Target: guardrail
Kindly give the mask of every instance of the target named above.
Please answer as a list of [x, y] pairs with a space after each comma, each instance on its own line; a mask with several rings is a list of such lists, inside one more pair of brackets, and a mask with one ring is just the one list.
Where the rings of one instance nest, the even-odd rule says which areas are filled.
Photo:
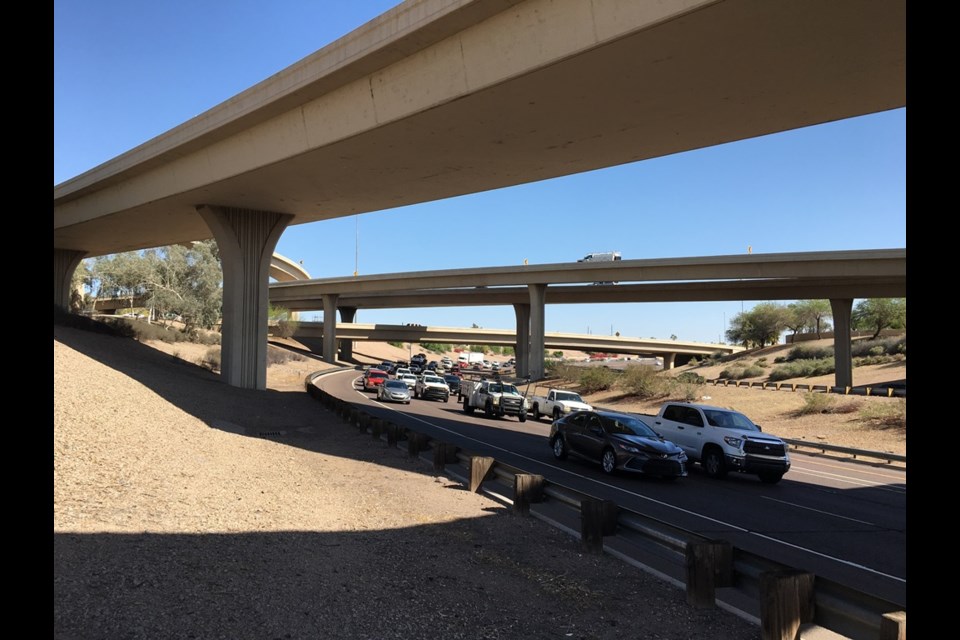
[[717, 386], [733, 386], [737, 388], [755, 388], [763, 390], [789, 391], [793, 392], [800, 391], [829, 393], [845, 395], [896, 397], [906, 398], [906, 388], [896, 387], [887, 385], [857, 386], [837, 386], [796, 383], [746, 381], [717, 378], [719, 379], [705, 379], [705, 383]]
[[[723, 604], [759, 618], [762, 640], [794, 640], [802, 624], [818, 626], [857, 640], [902, 640], [906, 633], [906, 611], [902, 606], [734, 547], [727, 541], [710, 539], [620, 506], [610, 500], [602, 500], [485, 456], [479, 456], [392, 422], [338, 398], [313, 384], [314, 374], [306, 382], [306, 391], [345, 421], [378, 440], [386, 437], [388, 445], [397, 446], [406, 439], [408, 455], [419, 457], [421, 453], [432, 449], [434, 470], [443, 471], [452, 463], [465, 468], [470, 491], [479, 492], [485, 483], [496, 482], [512, 490], [511, 508], [520, 515], [533, 515], [549, 521], [550, 517], [533, 509], [554, 509], [553, 519], [567, 519], [579, 525], [581, 543], [587, 552], [609, 552], [619, 557], [630, 557], [631, 538], [655, 549], [667, 567], [666, 577], [685, 586], [688, 604], [695, 607], [712, 607]], [[717, 589], [724, 590], [723, 600], [717, 599]], [[726, 604], [728, 599], [736, 600], [736, 605]]]
[[858, 449], [822, 443], [816, 443], [803, 440], [780, 438], [793, 448], [807, 448], [819, 450], [823, 453], [830, 452], [842, 453], [857, 458], [869, 458], [886, 461], [887, 463], [896, 462], [901, 462], [905, 464], [907, 459], [905, 455], [896, 454]]

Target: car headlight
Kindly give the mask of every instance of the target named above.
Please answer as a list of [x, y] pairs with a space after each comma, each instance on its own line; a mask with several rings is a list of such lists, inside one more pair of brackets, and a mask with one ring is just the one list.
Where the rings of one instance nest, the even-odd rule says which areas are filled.
[[621, 443], [617, 443], [618, 448], [624, 451], [637, 454], [643, 452], [638, 447]]
[[730, 446], [739, 449], [743, 441], [743, 439], [732, 436], [725, 436], [724, 441]]
[[500, 397], [494, 397], [492, 400], [492, 404], [499, 404], [500, 402]]

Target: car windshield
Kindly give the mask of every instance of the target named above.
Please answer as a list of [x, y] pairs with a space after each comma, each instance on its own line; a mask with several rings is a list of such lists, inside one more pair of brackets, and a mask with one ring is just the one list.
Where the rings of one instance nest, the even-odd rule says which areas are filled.
[[411, 380], [416, 381], [417, 379], [416, 375], [410, 374], [403, 374], [400, 379], [407, 380]]
[[368, 377], [371, 378], [384, 378], [386, 377], [386, 373], [381, 371], [370, 371]]
[[519, 394], [515, 386], [508, 384], [491, 384], [489, 387], [489, 393], [495, 393]]
[[452, 375], [447, 375], [449, 376], [444, 376], [445, 381], [450, 382], [458, 382], [459, 380], [458, 376]]
[[582, 398], [578, 394], [571, 392], [556, 392], [556, 397], [555, 395], [557, 401], [564, 401], [583, 402]]
[[397, 380], [387, 380], [384, 386], [389, 389], [407, 391], [407, 385], [403, 381]]
[[618, 416], [614, 417], [606, 417], [605, 422], [608, 431], [613, 434], [633, 435], [647, 437], [658, 437], [657, 433], [645, 423], [639, 419], [627, 416]]
[[434, 376], [424, 376], [424, 382], [429, 383], [444, 383], [446, 382], [442, 379], [438, 377]]
[[714, 410], [704, 410], [708, 423], [712, 426], [748, 431], [760, 431], [760, 429], [755, 425], [744, 415], [740, 413], [732, 411]]

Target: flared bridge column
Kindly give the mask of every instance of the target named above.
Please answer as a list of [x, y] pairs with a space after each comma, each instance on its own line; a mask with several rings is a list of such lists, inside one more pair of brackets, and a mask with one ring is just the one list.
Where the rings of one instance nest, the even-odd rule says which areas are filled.
[[54, 248], [54, 304], [66, 310], [70, 310], [71, 283], [74, 272], [81, 261], [88, 253], [83, 251]]
[[212, 205], [201, 205], [196, 209], [213, 233], [219, 249], [223, 271], [223, 307], [221, 347], [221, 375], [226, 383], [236, 387], [262, 390], [266, 388], [266, 367], [269, 269], [272, 255], [280, 236], [294, 216], [286, 214]]

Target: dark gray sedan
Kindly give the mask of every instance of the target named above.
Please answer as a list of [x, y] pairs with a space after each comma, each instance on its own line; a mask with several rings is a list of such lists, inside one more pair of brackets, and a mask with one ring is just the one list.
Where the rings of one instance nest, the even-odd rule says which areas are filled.
[[557, 459], [566, 459], [569, 454], [600, 464], [604, 472], [610, 474], [620, 470], [673, 479], [687, 475], [687, 456], [681, 448], [672, 442], [665, 440], [638, 416], [606, 411], [580, 411], [564, 416], [551, 424], [550, 445]]

